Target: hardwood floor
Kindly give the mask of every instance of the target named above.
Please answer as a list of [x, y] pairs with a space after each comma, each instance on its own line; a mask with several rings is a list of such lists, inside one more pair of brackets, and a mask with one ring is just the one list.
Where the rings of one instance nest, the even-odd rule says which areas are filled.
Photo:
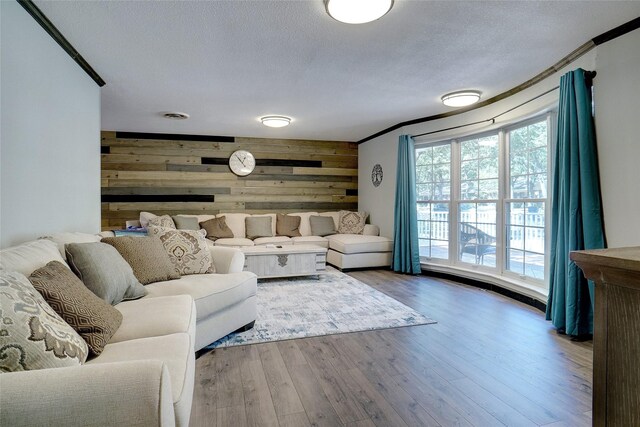
[[196, 382], [191, 421], [192, 426], [388, 426], [591, 426], [592, 342], [576, 343], [558, 335], [540, 311], [497, 294], [443, 280], [400, 275], [381, 270], [349, 273], [354, 277], [393, 297], [420, 312], [437, 320], [438, 324], [327, 336], [220, 349], [204, 355], [196, 361]]

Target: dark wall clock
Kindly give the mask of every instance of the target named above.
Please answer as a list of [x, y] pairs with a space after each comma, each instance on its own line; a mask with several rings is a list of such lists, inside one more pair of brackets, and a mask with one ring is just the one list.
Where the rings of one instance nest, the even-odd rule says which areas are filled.
[[382, 168], [380, 164], [377, 164], [373, 166], [371, 177], [371, 180], [374, 187], [378, 187], [381, 183], [383, 178], [383, 172]]

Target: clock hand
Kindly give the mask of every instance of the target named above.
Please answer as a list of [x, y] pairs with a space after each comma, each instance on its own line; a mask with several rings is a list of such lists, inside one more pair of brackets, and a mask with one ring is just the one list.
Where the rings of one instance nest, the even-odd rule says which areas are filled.
[[236, 158], [238, 158], [238, 159], [242, 164], [242, 165], [246, 167], [245, 162], [244, 164], [244, 159], [241, 159], [239, 155], [236, 154]]

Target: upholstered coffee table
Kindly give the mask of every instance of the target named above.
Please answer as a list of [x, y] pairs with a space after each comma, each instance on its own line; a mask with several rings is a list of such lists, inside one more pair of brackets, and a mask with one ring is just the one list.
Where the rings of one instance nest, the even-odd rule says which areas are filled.
[[327, 248], [313, 245], [285, 245], [271, 246], [268, 247], [264, 246], [257, 246], [241, 248], [245, 255], [245, 260], [244, 271], [250, 271], [256, 274], [260, 278], [270, 278], [300, 276], [316, 275], [326, 271], [326, 260]]

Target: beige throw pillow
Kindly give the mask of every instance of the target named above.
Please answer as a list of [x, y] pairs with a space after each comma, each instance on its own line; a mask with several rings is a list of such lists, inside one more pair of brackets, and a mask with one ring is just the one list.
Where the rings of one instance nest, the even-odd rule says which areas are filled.
[[176, 229], [185, 230], [199, 230], [200, 228], [197, 217], [193, 216], [186, 216], [176, 215], [171, 217], [173, 221]]
[[101, 242], [94, 243], [73, 243], [66, 245], [66, 257], [69, 265], [84, 284], [88, 288], [96, 295], [110, 304], [115, 305], [124, 300], [130, 300], [137, 299], [147, 294], [147, 291], [136, 278], [130, 266], [113, 246]]
[[324, 236], [336, 234], [335, 224], [332, 217], [315, 215], [309, 217], [311, 232], [312, 236], [317, 236], [324, 237]]
[[144, 285], [156, 282], [177, 279], [181, 276], [175, 269], [162, 243], [157, 238], [149, 237], [141, 237], [124, 236], [120, 237], [115, 237], [103, 238], [102, 242], [110, 245], [114, 247], [131, 267], [136, 278]]
[[167, 228], [176, 229], [176, 226], [171, 216], [167, 215], [161, 215], [163, 216], [158, 216], [149, 220], [148, 223], [147, 228], [151, 227], [151, 226]]
[[256, 216], [254, 217], [246, 217], [245, 219], [246, 237], [252, 240], [261, 237], [273, 237], [272, 226], [272, 218], [269, 216]]
[[338, 227], [338, 234], [362, 234], [363, 232], [366, 221], [368, 214], [363, 212], [340, 211]]
[[212, 257], [204, 237], [199, 231], [186, 230], [158, 229], [153, 233], [160, 241], [168, 254], [175, 271], [181, 275], [210, 273], [214, 271], [212, 261]]
[[226, 223], [225, 217], [223, 215], [222, 217], [210, 219], [206, 221], [200, 222], [200, 226], [206, 231], [206, 237], [209, 239], [214, 241], [220, 238], [233, 238], [234, 236], [232, 231]]
[[53, 261], [30, 274], [29, 280], [37, 291], [41, 294], [54, 311], [64, 319], [85, 341], [93, 354], [99, 355], [122, 323], [122, 314], [116, 309], [94, 294], [65, 266], [59, 262]]
[[11, 272], [0, 270], [0, 305], [2, 309], [0, 313], [0, 373], [73, 366], [78, 366], [85, 362], [88, 354], [87, 343], [52, 309], [24, 275], [18, 272]]
[[276, 225], [276, 235], [280, 236], [284, 236], [293, 237], [301, 236], [299, 229], [301, 221], [301, 216], [293, 216], [282, 214], [277, 214]]

